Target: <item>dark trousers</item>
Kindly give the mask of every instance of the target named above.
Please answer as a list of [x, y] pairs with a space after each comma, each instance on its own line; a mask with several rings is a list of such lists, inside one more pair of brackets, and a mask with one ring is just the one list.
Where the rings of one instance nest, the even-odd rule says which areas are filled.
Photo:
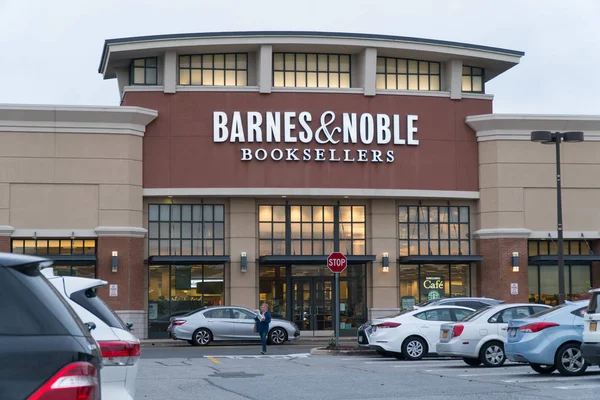
[[268, 332], [264, 331], [260, 332], [259, 333], [261, 338], [262, 350], [262, 351], [266, 352], [267, 350], [266, 345], [267, 347], [267, 336]]

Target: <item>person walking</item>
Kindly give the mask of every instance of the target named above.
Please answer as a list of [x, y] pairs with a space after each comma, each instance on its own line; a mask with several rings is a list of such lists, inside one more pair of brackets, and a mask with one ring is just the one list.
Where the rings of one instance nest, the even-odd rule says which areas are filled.
[[259, 314], [255, 318], [257, 325], [257, 331], [261, 337], [261, 341], [262, 347], [261, 354], [267, 354], [266, 344], [267, 346], [267, 338], [269, 329], [269, 325], [271, 321], [271, 314], [268, 306], [266, 303], [262, 303], [261, 305]]

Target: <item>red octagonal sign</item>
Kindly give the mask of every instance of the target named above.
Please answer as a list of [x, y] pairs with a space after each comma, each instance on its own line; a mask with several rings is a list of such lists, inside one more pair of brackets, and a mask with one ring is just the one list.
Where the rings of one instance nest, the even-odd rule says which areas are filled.
[[333, 252], [328, 256], [327, 261], [327, 265], [330, 270], [334, 273], [339, 273], [343, 272], [346, 268], [347, 264], [347, 259], [345, 255], [340, 252]]

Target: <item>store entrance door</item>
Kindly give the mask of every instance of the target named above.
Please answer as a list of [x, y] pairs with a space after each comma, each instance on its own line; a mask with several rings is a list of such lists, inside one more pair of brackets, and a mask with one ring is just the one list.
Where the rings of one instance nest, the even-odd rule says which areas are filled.
[[301, 331], [312, 331], [313, 335], [316, 331], [333, 331], [333, 277], [292, 277], [293, 299], [293, 320]]

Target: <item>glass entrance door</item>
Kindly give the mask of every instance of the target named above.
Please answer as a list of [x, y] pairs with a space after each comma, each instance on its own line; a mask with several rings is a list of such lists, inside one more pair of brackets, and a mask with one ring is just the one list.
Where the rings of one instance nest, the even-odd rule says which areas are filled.
[[333, 330], [333, 279], [330, 277], [294, 277], [292, 282], [293, 292], [293, 320], [300, 329], [304, 331], [312, 331]]

